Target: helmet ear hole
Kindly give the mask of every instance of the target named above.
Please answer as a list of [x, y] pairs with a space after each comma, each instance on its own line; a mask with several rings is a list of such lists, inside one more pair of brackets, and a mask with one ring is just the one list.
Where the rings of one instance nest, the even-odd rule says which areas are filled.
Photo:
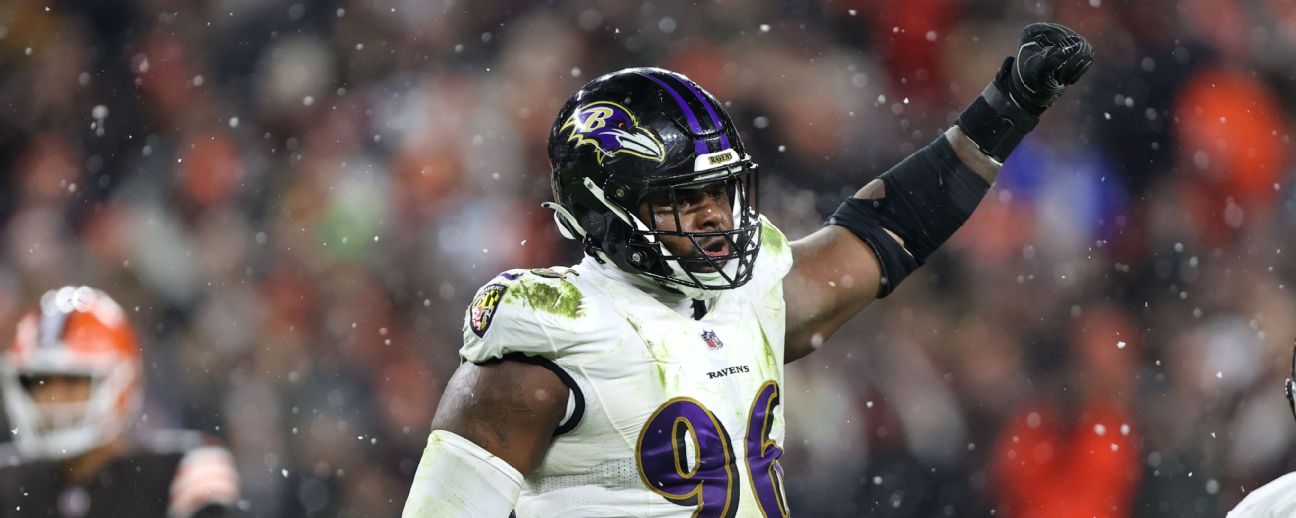
[[593, 211], [587, 211], [585, 215], [585, 220], [583, 224], [589, 235], [594, 236], [598, 240], [604, 243], [608, 242], [607, 237], [608, 227], [607, 222], [604, 216]]
[[635, 250], [631, 243], [630, 227], [619, 220], [612, 220], [610, 216], [607, 220], [600, 219], [600, 225], [607, 229], [602, 235], [603, 248], [608, 257], [621, 269], [630, 272], [645, 272], [645, 255]]

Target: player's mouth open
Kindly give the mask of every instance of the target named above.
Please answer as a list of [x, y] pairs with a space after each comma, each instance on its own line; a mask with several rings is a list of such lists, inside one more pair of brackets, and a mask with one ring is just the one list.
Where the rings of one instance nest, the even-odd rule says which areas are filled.
[[702, 247], [705, 254], [710, 257], [723, 257], [731, 254], [729, 242], [723, 238], [715, 238]]

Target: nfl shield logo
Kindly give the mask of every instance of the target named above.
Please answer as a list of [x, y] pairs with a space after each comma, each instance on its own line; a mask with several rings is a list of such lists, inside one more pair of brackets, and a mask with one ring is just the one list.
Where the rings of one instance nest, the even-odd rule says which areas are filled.
[[723, 347], [723, 342], [718, 337], [714, 331], [710, 330], [704, 330], [701, 335], [709, 350], [717, 350]]

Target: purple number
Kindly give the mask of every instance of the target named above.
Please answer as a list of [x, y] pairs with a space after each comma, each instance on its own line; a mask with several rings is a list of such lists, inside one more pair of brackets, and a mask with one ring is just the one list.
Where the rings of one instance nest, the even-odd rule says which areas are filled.
[[719, 420], [708, 410], [696, 401], [688, 398], [676, 398], [667, 402], [653, 414], [641, 432], [638, 442], [638, 461], [641, 478], [650, 489], [676, 504], [697, 507], [694, 517], [734, 517], [737, 508], [738, 482], [735, 472], [735, 461], [728, 435]]
[[769, 436], [774, 420], [773, 409], [780, 403], [778, 384], [769, 380], [758, 391], [752, 405], [745, 442], [747, 455], [746, 462], [753, 490], [766, 516], [789, 516], [782, 488], [783, 469], [778, 462], [783, 450]]
[[[640, 434], [637, 449], [639, 473], [646, 486], [675, 504], [697, 507], [694, 517], [733, 517], [737, 510], [740, 489], [735, 472], [735, 458], [728, 433], [715, 415], [695, 400], [688, 398], [674, 398], [663, 404], [649, 419]], [[773, 410], [779, 403], [779, 388], [776, 382], [768, 381], [760, 387], [752, 403], [745, 439], [747, 456], [745, 460], [752, 486], [763, 515], [770, 517], [788, 517], [782, 489], [783, 472], [778, 460], [783, 451], [769, 436], [774, 420]]]

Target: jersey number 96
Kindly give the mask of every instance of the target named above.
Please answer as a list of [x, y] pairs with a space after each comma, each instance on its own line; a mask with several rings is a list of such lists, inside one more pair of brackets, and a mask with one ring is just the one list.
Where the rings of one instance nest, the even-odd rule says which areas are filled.
[[[667, 401], [654, 412], [641, 432], [638, 442], [637, 457], [640, 476], [650, 489], [676, 504], [696, 507], [695, 517], [735, 517], [742, 490], [734, 452], [728, 432], [712, 412], [692, 398], [680, 397]], [[776, 382], [768, 381], [760, 387], [752, 403], [744, 438], [746, 455], [744, 462], [752, 490], [763, 514], [768, 517], [788, 516], [781, 485], [783, 472], [777, 461], [783, 451], [769, 436], [773, 420], [773, 408], [779, 404], [779, 389]]]

